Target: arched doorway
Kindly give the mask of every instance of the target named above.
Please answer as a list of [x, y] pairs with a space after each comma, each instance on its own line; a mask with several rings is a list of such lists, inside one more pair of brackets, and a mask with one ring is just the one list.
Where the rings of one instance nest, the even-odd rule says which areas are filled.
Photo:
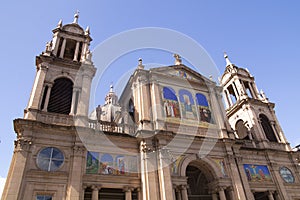
[[202, 170], [196, 166], [194, 165], [188, 165], [186, 169], [186, 174], [188, 186], [188, 199], [191, 200], [212, 200], [212, 196], [209, 194], [209, 190], [208, 185], [209, 182], [207, 178], [207, 174]]

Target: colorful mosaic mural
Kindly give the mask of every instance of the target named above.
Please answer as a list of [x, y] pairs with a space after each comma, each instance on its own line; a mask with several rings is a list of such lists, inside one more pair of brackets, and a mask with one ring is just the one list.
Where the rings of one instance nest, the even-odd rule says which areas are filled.
[[115, 175], [125, 175], [131, 173], [136, 173], [138, 172], [137, 161], [137, 156], [117, 155], [105, 153], [93, 152], [87, 152], [86, 171], [87, 174], [94, 174]]
[[259, 181], [267, 181], [271, 182], [272, 180], [270, 173], [267, 166], [265, 165], [246, 164], [245, 165], [244, 163], [244, 168], [248, 181], [254, 182]]
[[219, 168], [220, 172], [221, 172], [223, 177], [227, 177], [228, 176], [226, 172], [225, 166], [224, 159], [213, 159]]
[[206, 96], [201, 93], [197, 93], [194, 97], [189, 90], [184, 89], [180, 89], [177, 94], [175, 90], [171, 87], [163, 87], [163, 95], [164, 110], [167, 121], [177, 123], [185, 123], [193, 125], [204, 123], [214, 124], [214, 121], [212, 115]]
[[178, 172], [179, 166], [184, 157], [182, 154], [181, 156], [180, 156], [173, 162], [172, 163], [171, 167], [171, 171], [173, 175], [179, 175]]

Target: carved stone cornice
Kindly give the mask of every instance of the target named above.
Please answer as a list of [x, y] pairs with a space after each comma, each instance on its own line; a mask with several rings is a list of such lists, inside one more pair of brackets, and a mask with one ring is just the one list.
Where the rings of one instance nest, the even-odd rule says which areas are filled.
[[22, 138], [18, 138], [18, 139], [14, 141], [15, 148], [15, 152], [24, 151], [29, 151], [32, 144], [32, 141], [29, 139]]

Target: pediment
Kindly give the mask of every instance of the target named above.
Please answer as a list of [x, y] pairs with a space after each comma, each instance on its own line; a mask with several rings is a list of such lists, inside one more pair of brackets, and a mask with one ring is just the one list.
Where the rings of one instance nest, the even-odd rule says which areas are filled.
[[74, 33], [79, 34], [84, 34], [84, 31], [79, 25], [75, 24], [68, 24], [62, 27], [64, 28], [61, 28], [65, 31]]
[[173, 78], [176, 78], [190, 81], [199, 82], [214, 83], [213, 81], [200, 74], [197, 72], [182, 64], [180, 65], [176, 65], [164, 67], [154, 68], [150, 69], [150, 71], [158, 73], [163, 75], [175, 77]]

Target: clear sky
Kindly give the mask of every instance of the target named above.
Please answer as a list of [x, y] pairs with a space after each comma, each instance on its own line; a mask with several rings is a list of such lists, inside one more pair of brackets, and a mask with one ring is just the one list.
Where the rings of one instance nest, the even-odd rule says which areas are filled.
[[[75, 10], [80, 10], [79, 24], [85, 27], [90, 26], [93, 40], [91, 44], [92, 49], [111, 36], [130, 29], [146, 27], [160, 27], [175, 30], [187, 35], [203, 46], [214, 61], [220, 71], [223, 72], [225, 67], [223, 52], [227, 52], [232, 62], [241, 67], [247, 67], [255, 78], [259, 90], [263, 89], [270, 101], [276, 103], [276, 113], [285, 134], [292, 147], [300, 143], [299, 129], [299, 105], [300, 95], [299, 91], [300, 57], [300, 26], [299, 1], [278, 1], [270, 0], [238, 1], [231, 0], [223, 1], [209, 0], [205, 1], [199, 0], [182, 1], [168, 0], [156, 0], [146, 1], [140, 0], [114, 1], [110, 0], [80, 1], [60, 1], [56, 0], [46, 1], [20, 1], [12, 0], [1, 2], [0, 19], [1, 23], [0, 52], [2, 75], [0, 87], [1, 92], [0, 117], [1, 122], [0, 131], [0, 177], [6, 177], [13, 151], [13, 141], [15, 137], [12, 120], [23, 117], [23, 110], [27, 105], [35, 74], [35, 56], [44, 51], [46, 42], [52, 39], [52, 29], [56, 27], [58, 20], [63, 19], [64, 24], [72, 22]], [[168, 58], [163, 52], [158, 51], [155, 53], [143, 54], [144, 61], [148, 63], [158, 63], [173, 64], [173, 57]], [[107, 91], [112, 78], [98, 90], [104, 91], [95, 97], [102, 105], [104, 96]], [[127, 59], [128, 63], [120, 63], [120, 68], [131, 68], [137, 64], [137, 60], [134, 56]]]

